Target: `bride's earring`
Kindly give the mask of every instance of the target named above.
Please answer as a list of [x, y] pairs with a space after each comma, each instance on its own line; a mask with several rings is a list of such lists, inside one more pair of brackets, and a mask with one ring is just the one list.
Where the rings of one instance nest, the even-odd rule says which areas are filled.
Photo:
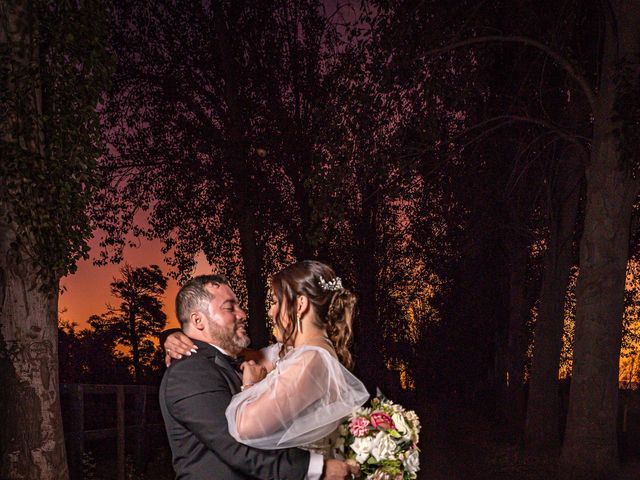
[[301, 319], [299, 314], [296, 314], [297, 330], [300, 333], [302, 333], [301, 323]]

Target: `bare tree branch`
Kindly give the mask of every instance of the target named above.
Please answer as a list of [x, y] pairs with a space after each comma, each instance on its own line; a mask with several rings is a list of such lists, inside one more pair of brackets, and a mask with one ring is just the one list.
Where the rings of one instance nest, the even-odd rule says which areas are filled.
[[[568, 132], [553, 123], [543, 120], [526, 116], [518, 115], [501, 115], [492, 117], [471, 127], [456, 135], [454, 138], [462, 136], [474, 130], [476, 130], [486, 125], [496, 122], [503, 122], [497, 127], [499, 128], [511, 122], [519, 122], [528, 123], [542, 127], [555, 133], [561, 138], [572, 144], [576, 145], [585, 150], [586, 148], [584, 143], [579, 140], [589, 143], [589, 139], [580, 135]], [[491, 131], [496, 128], [492, 128]]]
[[433, 49], [426, 52], [424, 56], [432, 56], [444, 53], [465, 46], [486, 43], [517, 43], [533, 47], [542, 51], [550, 57], [555, 60], [558, 65], [566, 71], [568, 75], [574, 79], [581, 88], [594, 112], [596, 110], [597, 100], [597, 96], [586, 78], [578, 72], [576, 67], [564, 56], [544, 43], [529, 37], [518, 36], [489, 35], [471, 38], [457, 42], [438, 48]]

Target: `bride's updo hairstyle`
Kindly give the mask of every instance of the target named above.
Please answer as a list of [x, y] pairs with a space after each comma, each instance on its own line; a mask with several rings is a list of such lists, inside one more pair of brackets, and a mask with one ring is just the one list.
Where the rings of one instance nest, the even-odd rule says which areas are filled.
[[[299, 323], [296, 318], [296, 299], [300, 296], [306, 296], [316, 315], [315, 325], [319, 328], [326, 329], [329, 339], [332, 341], [340, 362], [349, 370], [352, 366], [352, 358], [349, 348], [352, 336], [352, 321], [357, 301], [355, 295], [343, 287], [340, 278], [336, 276], [332, 268], [320, 262], [311, 260], [304, 260], [291, 265], [272, 276], [271, 281], [271, 288], [278, 301], [280, 309], [274, 320], [278, 329], [282, 331], [283, 341], [285, 345], [293, 343], [298, 333]], [[288, 319], [286, 328], [282, 323], [283, 316]], [[286, 305], [285, 311], [281, 310], [283, 305]]]

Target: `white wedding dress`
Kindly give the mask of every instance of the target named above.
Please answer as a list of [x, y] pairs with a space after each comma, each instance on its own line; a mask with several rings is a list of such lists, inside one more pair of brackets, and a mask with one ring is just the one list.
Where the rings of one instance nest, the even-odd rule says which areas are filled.
[[[328, 456], [337, 427], [355, 409], [363, 405], [369, 397], [366, 387], [323, 347], [307, 345], [292, 349], [281, 359], [275, 363], [275, 368], [260, 382], [233, 397], [226, 413], [230, 433], [237, 441], [256, 448], [273, 449], [300, 447]], [[266, 350], [267, 358], [273, 359], [278, 350], [277, 346], [271, 346]]]

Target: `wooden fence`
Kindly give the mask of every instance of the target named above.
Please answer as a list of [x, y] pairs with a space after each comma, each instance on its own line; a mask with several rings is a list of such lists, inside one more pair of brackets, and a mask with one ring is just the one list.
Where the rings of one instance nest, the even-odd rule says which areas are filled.
[[[83, 460], [86, 442], [115, 439], [117, 452], [115, 479], [125, 480], [125, 465], [126, 461], [125, 448], [127, 442], [133, 442], [133, 457], [136, 468], [141, 470], [146, 463], [147, 445], [151, 435], [165, 435], [162, 422], [148, 423], [150, 406], [157, 406], [158, 386], [130, 385], [110, 385], [62, 384], [61, 391], [65, 422], [65, 435], [71, 480], [83, 480]], [[86, 429], [87, 414], [96, 416], [98, 412], [87, 412], [85, 408], [87, 395], [100, 396], [115, 395], [115, 402], [100, 402], [103, 407], [112, 407], [98, 413], [108, 417], [112, 414], [115, 419], [115, 427]], [[134, 424], [125, 424], [125, 411], [132, 408], [125, 404], [127, 396], [134, 398]]]

